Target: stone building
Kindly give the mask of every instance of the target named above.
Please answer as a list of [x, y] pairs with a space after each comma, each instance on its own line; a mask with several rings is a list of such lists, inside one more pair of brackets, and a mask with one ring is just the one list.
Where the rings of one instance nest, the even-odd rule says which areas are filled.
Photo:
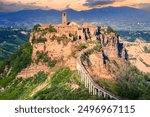
[[[72, 55], [75, 49], [74, 47], [78, 44], [81, 43], [86, 44], [84, 43], [93, 41], [90, 43], [95, 45], [99, 43], [102, 47], [102, 51], [98, 53], [98, 56], [91, 56], [91, 60], [94, 65], [96, 65], [93, 67], [98, 69], [98, 71], [105, 72], [109, 66], [108, 67], [109, 60], [118, 60], [118, 58], [124, 59], [127, 58], [127, 53], [123, 46], [124, 45], [119, 42], [119, 36], [112, 32], [108, 33], [109, 32], [107, 28], [108, 27], [96, 26], [95, 26], [87, 22], [86, 22], [82, 24], [78, 24], [75, 22], [68, 22], [67, 17], [67, 13], [65, 12], [63, 13], [62, 14], [62, 23], [60, 24], [43, 24], [38, 27], [38, 30], [33, 31], [30, 36], [30, 40], [29, 40], [33, 47], [32, 59], [35, 60], [37, 57], [37, 53], [38, 51], [43, 52], [47, 52], [47, 56], [52, 59], [65, 61], [64, 65], [71, 67], [73, 70], [76, 69], [76, 59]], [[26, 73], [33, 75], [31, 72], [26, 72], [30, 70], [27, 69], [29, 69], [35, 72], [32, 73], [36, 73], [40, 70], [43, 71], [42, 69], [33, 69], [35, 65], [31, 65], [30, 67], [24, 70], [20, 76], [27, 76]], [[67, 44], [62, 43], [64, 42], [58, 43], [58, 40], [52, 40], [53, 36], [60, 38], [64, 37], [66, 38], [63, 38], [67, 40]], [[40, 39], [42, 38], [47, 39], [47, 41], [43, 43], [32, 43], [34, 38], [35, 39]], [[57, 30], [53, 32], [48, 31], [51, 25], [52, 26]], [[44, 66], [40, 68], [46, 69], [44, 71], [48, 71], [48, 68], [43, 65]], [[73, 58], [68, 58], [71, 57]]]
[[67, 13], [65, 12], [63, 13], [62, 14], [62, 23], [63, 25], [67, 25]]
[[[55, 35], [57, 36], [61, 36], [65, 35], [65, 36], [73, 41], [79, 40], [83, 42], [87, 41], [88, 40], [92, 40], [96, 41], [102, 45], [103, 49], [104, 56], [105, 55], [109, 55], [109, 58], [112, 59], [117, 59], [119, 57], [126, 58], [124, 57], [125, 53], [124, 52], [125, 50], [123, 46], [119, 41], [119, 35], [118, 35], [115, 33], [114, 32], [108, 33], [109, 32], [107, 27], [97, 26], [95, 26], [87, 22], [84, 23], [80, 25], [75, 22], [68, 22], [67, 18], [67, 14], [68, 13], [64, 12], [62, 14], [62, 23], [60, 24], [51, 24], [57, 31], [56, 33], [51, 34], [51, 36]], [[50, 24], [47, 25], [41, 25], [41, 28], [48, 28]]]

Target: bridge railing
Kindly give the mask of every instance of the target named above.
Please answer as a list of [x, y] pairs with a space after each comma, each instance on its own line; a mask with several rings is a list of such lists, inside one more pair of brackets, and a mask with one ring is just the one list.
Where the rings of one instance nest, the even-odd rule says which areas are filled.
[[89, 89], [89, 93], [91, 93], [93, 95], [103, 96], [104, 98], [108, 98], [117, 100], [120, 98], [116, 96], [110, 92], [96, 84], [88, 72], [85, 68], [83, 64], [82, 65], [81, 56], [87, 49], [85, 50], [80, 53], [79, 54], [77, 60], [77, 68], [78, 72], [81, 77], [81, 81], [85, 83], [85, 87]]

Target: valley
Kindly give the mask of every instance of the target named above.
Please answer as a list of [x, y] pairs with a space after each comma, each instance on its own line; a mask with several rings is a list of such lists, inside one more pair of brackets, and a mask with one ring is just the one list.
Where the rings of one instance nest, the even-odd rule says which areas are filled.
[[0, 28], [0, 62], [1, 60], [5, 60], [7, 59], [14, 53], [18, 50], [20, 46], [21, 46], [26, 42], [28, 42], [30, 30], [26, 29], [14, 28]]

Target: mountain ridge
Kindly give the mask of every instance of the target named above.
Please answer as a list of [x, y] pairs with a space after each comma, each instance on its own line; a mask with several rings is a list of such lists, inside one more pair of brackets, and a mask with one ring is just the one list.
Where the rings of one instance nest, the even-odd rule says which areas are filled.
[[[113, 27], [114, 29], [118, 30], [122, 29], [129, 30], [150, 30], [150, 23], [149, 19], [150, 19], [149, 11], [144, 10], [135, 8], [127, 7], [106, 7], [104, 8], [97, 8], [88, 10], [78, 11], [72, 9], [68, 9], [61, 11], [52, 9], [48, 10], [43, 10], [39, 9], [33, 10], [25, 10], [14, 12], [8, 12], [6, 13], [0, 12], [0, 27], [11, 27], [9, 26], [17, 27], [32, 28], [32, 26], [38, 23], [46, 24], [52, 23], [50, 24], [57, 23], [61, 23], [61, 13], [65, 11], [66, 12], [68, 13], [68, 21], [76, 21], [77, 23], [90, 22], [94, 22], [97, 24], [109, 25]], [[144, 29], [142, 28], [145, 27]]]

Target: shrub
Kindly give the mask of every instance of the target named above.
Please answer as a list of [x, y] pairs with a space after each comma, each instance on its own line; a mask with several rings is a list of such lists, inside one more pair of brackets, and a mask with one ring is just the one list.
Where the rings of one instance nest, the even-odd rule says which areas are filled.
[[88, 47], [84, 44], [81, 44], [77, 47], [79, 51], [80, 51], [87, 48]]
[[57, 32], [57, 30], [51, 25], [48, 27], [50, 28], [46, 28], [41, 30], [42, 34], [43, 35], [44, 35], [49, 32], [52, 33]]
[[32, 42], [33, 44], [38, 43], [44, 43], [48, 40], [45, 38], [38, 37], [40, 38], [35, 39], [37, 38], [32, 38]]
[[102, 47], [100, 44], [96, 44], [96, 47], [95, 45], [93, 49], [99, 52], [101, 51]]
[[150, 53], [150, 49], [148, 47], [144, 46], [144, 52], [146, 53]]
[[51, 24], [48, 29], [49, 32], [57, 32], [57, 31]]
[[51, 60], [51, 58], [49, 58], [47, 54], [49, 53], [47, 52], [45, 52], [41, 51], [43, 52], [37, 51], [36, 54], [37, 55], [37, 59], [34, 61], [37, 63], [41, 62], [40, 61], [48, 64], [49, 67], [54, 67], [56, 65], [57, 61], [58, 60]]
[[36, 24], [33, 28], [32, 30], [35, 31], [40, 31], [40, 28], [38, 28], [42, 26], [40, 24]]
[[52, 38], [49, 38], [53, 41], [55, 40], [60, 44], [61, 41], [64, 45], [67, 45], [68, 44], [70, 40], [66, 37], [66, 35], [59, 36], [53, 35]]
[[48, 66], [51, 67], [55, 67], [55, 66], [57, 62], [56, 60], [49, 60], [48, 62]]
[[[31, 45], [29, 44], [31, 43], [25, 43], [24, 46], [23, 46], [14, 54], [9, 58], [10, 59], [6, 61], [4, 65], [6, 66], [10, 66], [8, 67], [11, 68], [11, 71], [8, 76], [6, 76], [1, 80], [0, 81], [0, 86], [6, 87], [7, 85], [13, 81], [13, 78], [14, 80], [17, 74], [18, 73], [29, 65], [31, 64], [32, 60], [32, 49], [33, 49]], [[5, 67], [3, 65], [2, 67], [0, 67], [3, 72]]]
[[109, 34], [110, 33], [113, 32], [111, 33], [116, 33], [116, 32], [112, 27], [108, 26], [107, 30]]
[[41, 61], [42, 62], [48, 62], [48, 58], [49, 59], [47, 56], [48, 52], [40, 51], [42, 52], [38, 51], [36, 53], [37, 58], [36, 58], [35, 62], [38, 63]]

